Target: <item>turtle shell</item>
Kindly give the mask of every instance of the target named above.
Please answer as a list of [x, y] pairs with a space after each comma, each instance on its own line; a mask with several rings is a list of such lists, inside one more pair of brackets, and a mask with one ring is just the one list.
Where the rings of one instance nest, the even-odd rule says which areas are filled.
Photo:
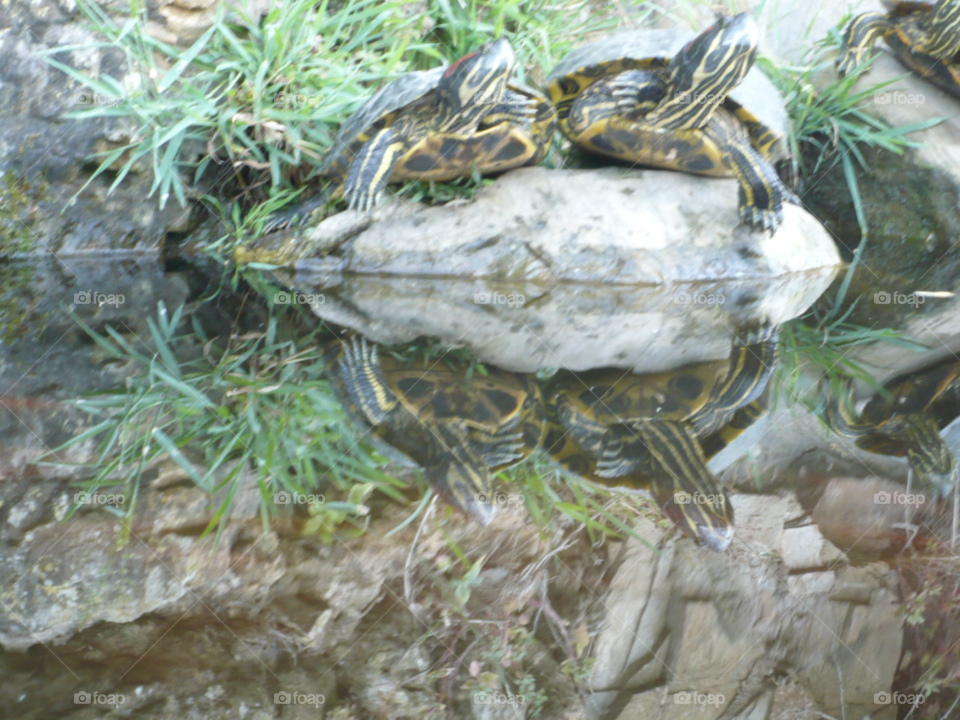
[[[629, 70], [669, 66], [669, 61], [697, 34], [682, 28], [646, 29], [625, 32], [584, 45], [565, 56], [548, 76], [546, 85], [548, 94], [556, 106], [561, 124], [567, 116], [571, 102], [596, 79]], [[790, 123], [782, 98], [773, 83], [754, 65], [740, 84], [728, 94], [724, 106], [741, 120], [750, 134], [755, 146], [770, 159], [775, 161], [787, 157], [789, 153], [786, 139], [789, 133]]]
[[596, 461], [604, 443], [614, 438], [630, 442], [635, 433], [624, 425], [632, 421], [652, 420], [679, 421], [689, 418], [704, 407], [711, 397], [713, 389], [721, 384], [729, 368], [727, 360], [699, 363], [680, 370], [641, 375], [624, 374], [620, 369], [606, 369], [561, 377], [548, 394], [547, 409], [551, 421], [547, 431], [545, 446], [552, 459], [571, 472], [596, 482], [610, 484], [596, 475]]
[[882, 432], [882, 425], [898, 415], [906, 415], [924, 412], [938, 401], [947, 390], [955, 386], [960, 376], [960, 362], [953, 361], [939, 365], [931, 369], [899, 376], [884, 386], [891, 397], [886, 397], [881, 393], [876, 394], [863, 409], [861, 415], [864, 420], [878, 426], [878, 430]]
[[927, 2], [915, 2], [900, 0], [881, 0], [881, 4], [888, 13], [893, 16], [912, 14], [918, 12], [932, 12], [935, 4]]
[[709, 401], [713, 390], [728, 375], [729, 359], [694, 364], [678, 370], [642, 375], [624, 374], [622, 370], [604, 370], [585, 373], [561, 379], [550, 396], [550, 402], [562, 411], [573, 412], [589, 423], [603, 428], [638, 420], [683, 420], [689, 418]]
[[[423, 139], [401, 157], [391, 176], [391, 182], [413, 179], [443, 181], [462, 176], [464, 167], [475, 165], [482, 174], [499, 172], [518, 166], [518, 158], [527, 156], [526, 164], [538, 164], [546, 154], [555, 128], [556, 116], [552, 105], [543, 94], [517, 81], [509, 81], [507, 89], [537, 101], [537, 113], [528, 130], [513, 129], [505, 132], [502, 128], [490, 129], [462, 137], [452, 138], [442, 133]], [[353, 158], [374, 131], [392, 123], [397, 114], [410, 105], [424, 98], [436, 89], [447, 67], [443, 66], [429, 71], [412, 72], [387, 84], [345, 122], [335, 139], [321, 167], [320, 174], [329, 177], [345, 177]]]
[[702, 440], [701, 445], [707, 459], [711, 460], [729, 447], [749, 429], [768, 414], [770, 410], [770, 401], [774, 383], [768, 382], [760, 396], [757, 400], [737, 410], [726, 425]]
[[424, 465], [424, 459], [419, 457], [417, 436], [443, 423], [461, 424], [468, 429], [468, 436], [493, 471], [504, 469], [530, 456], [540, 445], [545, 431], [542, 395], [538, 384], [531, 378], [490, 367], [486, 376], [475, 375], [468, 380], [465, 369], [454, 369], [440, 363], [430, 367], [415, 367], [384, 352], [380, 354], [380, 369], [387, 386], [400, 402], [380, 426], [372, 427], [344, 390], [336, 364], [342, 356], [342, 346], [338, 341], [326, 351], [327, 362], [335, 370], [329, 374], [337, 395], [351, 419], [361, 427], [371, 429], [378, 450], [392, 461], [404, 465]]
[[358, 110], [342, 125], [321, 167], [321, 174], [330, 174], [343, 154], [373, 126], [436, 89], [447, 67], [445, 65], [431, 70], [410, 72], [390, 82], [381, 88]]
[[381, 368], [387, 384], [406, 408], [426, 424], [455, 420], [464, 422], [468, 427], [492, 434], [505, 427], [518, 426], [527, 399], [536, 392], [521, 376], [491, 368], [485, 376], [475, 375], [467, 380], [465, 370], [458, 370], [439, 364], [431, 368], [413, 367], [390, 356], [381, 356]]

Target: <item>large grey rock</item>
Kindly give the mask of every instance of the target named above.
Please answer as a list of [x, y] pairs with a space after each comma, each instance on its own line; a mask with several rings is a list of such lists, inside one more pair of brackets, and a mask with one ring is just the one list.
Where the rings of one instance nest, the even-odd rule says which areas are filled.
[[[876, 492], [883, 490], [904, 492], [910, 468], [907, 458], [872, 453], [857, 447], [853, 440], [839, 436], [825, 427], [821, 420], [801, 403], [790, 404], [789, 393], [782, 384], [778, 389], [784, 401], [780, 406], [748, 430], [722, 453], [711, 459], [709, 467], [720, 476], [725, 485], [747, 490], [771, 490], [784, 487], [811, 488], [818, 480], [834, 478], [868, 479], [880, 483], [871, 493], [864, 492], [863, 503]], [[954, 452], [960, 451], [960, 423], [947, 428], [944, 439]], [[856, 512], [859, 518], [872, 517], [871, 523], [877, 518], [865, 504]], [[842, 523], [845, 512], [852, 512], [850, 505], [845, 509], [837, 507], [837, 520]], [[928, 494], [924, 510], [932, 509], [932, 496]], [[926, 491], [915, 483], [913, 493]], [[724, 463], [715, 462], [722, 457]]]
[[927, 511], [934, 499], [929, 490], [913, 487], [908, 495], [905, 487], [881, 478], [839, 478], [829, 480], [812, 513], [812, 519], [827, 538], [837, 545], [865, 554], [889, 551], [904, 544], [904, 539], [910, 536], [908, 525], [915, 525], [917, 531], [925, 530], [925, 523], [932, 521]]
[[687, 363], [727, 357], [734, 331], [747, 325], [785, 322], [803, 313], [831, 283], [839, 258], [833, 241], [811, 217], [798, 208], [788, 207], [785, 225], [773, 236], [752, 233], [738, 224], [735, 183], [661, 171], [564, 171], [530, 168], [506, 174], [469, 203], [443, 207], [390, 209], [385, 220], [366, 227], [335, 216], [318, 225], [308, 241], [342, 253], [336, 258], [309, 256], [274, 274], [322, 319], [355, 329], [379, 342], [396, 345], [425, 335], [465, 346], [480, 359], [517, 372], [555, 366], [576, 370], [605, 366], [631, 367], [637, 372], [661, 371]]
[[833, 241], [814, 218], [796, 206], [785, 205], [785, 222], [774, 236], [752, 233], [739, 223], [736, 180], [708, 179], [669, 171], [608, 168], [597, 170], [561, 170], [526, 167], [503, 175], [490, 187], [481, 189], [471, 202], [415, 210], [406, 216], [375, 224], [355, 237], [343, 251], [344, 271], [407, 276], [443, 276], [541, 282], [572, 281], [637, 284], [769, 278], [835, 266], [839, 260]]
[[617, 610], [609, 612], [598, 635], [593, 655], [596, 662], [588, 683], [595, 693], [617, 688], [624, 679], [632, 663], [660, 665], [656, 650], [663, 633], [669, 595], [668, 579], [673, 551], [672, 545], [660, 550], [656, 548], [664, 533], [650, 521], [642, 521], [635, 530], [645, 543], [628, 542], [625, 558], [611, 584], [610, 591], [604, 602], [609, 608]]

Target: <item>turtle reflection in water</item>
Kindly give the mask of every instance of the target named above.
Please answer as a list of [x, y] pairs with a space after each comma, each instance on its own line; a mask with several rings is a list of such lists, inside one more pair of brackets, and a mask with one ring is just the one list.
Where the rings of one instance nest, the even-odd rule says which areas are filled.
[[439, 362], [428, 368], [419, 368], [386, 354], [382, 357], [377, 346], [355, 336], [349, 341], [334, 344], [327, 350], [328, 378], [351, 417], [362, 427], [369, 429], [380, 451], [390, 459], [420, 465], [435, 490], [451, 504], [487, 525], [494, 515], [490, 475], [522, 461], [540, 446], [545, 429], [542, 398], [538, 385], [531, 378], [490, 367], [486, 375], [467, 378], [466, 370], [454, 370]]
[[765, 413], [770, 391], [769, 382], [776, 365], [778, 334], [776, 328], [763, 328], [735, 340], [730, 361], [700, 363], [673, 371], [643, 375], [609, 369], [562, 377], [547, 395], [548, 428], [544, 447], [562, 467], [591, 481], [625, 489], [649, 489], [665, 513], [689, 535], [715, 550], [723, 552], [732, 540], [734, 523], [733, 510], [706, 462]]
[[850, 384], [844, 385], [839, 393], [833, 392], [828, 383], [822, 385], [821, 419], [838, 435], [855, 440], [856, 446], [873, 453], [907, 458], [912, 471], [920, 481], [945, 496], [949, 493], [956, 468], [954, 458], [942, 439], [940, 431], [960, 415], [960, 362], [953, 361], [919, 372], [898, 377], [886, 384], [885, 389], [891, 398], [880, 392], [870, 400], [859, 415], [854, 408]]

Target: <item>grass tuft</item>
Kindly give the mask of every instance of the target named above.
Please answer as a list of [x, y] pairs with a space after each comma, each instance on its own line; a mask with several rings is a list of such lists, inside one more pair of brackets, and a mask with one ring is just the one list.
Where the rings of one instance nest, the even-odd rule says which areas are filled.
[[73, 403], [96, 419], [97, 423], [50, 454], [93, 438], [98, 441], [98, 456], [81, 488], [87, 491], [123, 485], [126, 502], [121, 515], [127, 525], [134, 514], [146, 472], [160, 460], [170, 458], [201, 488], [220, 502], [205, 532], [224, 527], [245, 468], [255, 477], [265, 527], [277, 513], [276, 492], [328, 495], [315, 512], [324, 513], [330, 527], [332, 514], [339, 514], [339, 521], [362, 529], [368, 511], [363, 499], [375, 490], [399, 502], [407, 502], [401, 491], [407, 484], [381, 471], [385, 463], [354, 431], [323, 375], [324, 367], [314, 336], [286, 339], [276, 316], [271, 317], [264, 332], [222, 339], [208, 338], [196, 321], [191, 331], [182, 329], [183, 307], [170, 314], [161, 303], [157, 317], [148, 320], [154, 350], [143, 352], [110, 326], [102, 336], [75, 317], [106, 357], [133, 364], [138, 371], [123, 388], [97, 396], [80, 398]]
[[[319, 165], [338, 128], [378, 87], [404, 73], [448, 63], [501, 34], [509, 38], [520, 60], [519, 77], [537, 85], [556, 61], [589, 34], [614, 27], [612, 12], [583, 1], [533, 4], [512, 0], [418, 3], [411, 0], [348, 0], [342, 3], [308, 0], [273, 3], [261, 18], [241, 9], [220, 9], [211, 27], [187, 49], [171, 45], [151, 37], [145, 8], [135, 4], [132, 18], [119, 26], [92, 0], [79, 0], [83, 13], [107, 42], [53, 48], [44, 53], [45, 59], [103, 100], [69, 115], [74, 118], [121, 117], [134, 128], [128, 141], [94, 157], [100, 163], [89, 181], [108, 171], [114, 174], [110, 189], [118, 187], [130, 172], [151, 172], [160, 208], [173, 196], [183, 206], [206, 195], [224, 205], [240, 201], [246, 209], [279, 195], [286, 204], [295, 197], [289, 191], [303, 184]], [[89, 76], [58, 57], [66, 51], [111, 47], [124, 54], [126, 77]], [[458, 183], [417, 184], [404, 192], [418, 199], [440, 202], [476, 191], [477, 180]]]

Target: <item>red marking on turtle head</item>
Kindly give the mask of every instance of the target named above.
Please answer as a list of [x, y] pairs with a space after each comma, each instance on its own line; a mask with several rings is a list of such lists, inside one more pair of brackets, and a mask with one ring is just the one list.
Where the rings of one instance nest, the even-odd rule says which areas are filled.
[[452, 64], [448, 68], [443, 74], [443, 78], [448, 78], [455, 72], [458, 67], [471, 58], [477, 54], [477, 50], [473, 52], [468, 54], [457, 60]]

